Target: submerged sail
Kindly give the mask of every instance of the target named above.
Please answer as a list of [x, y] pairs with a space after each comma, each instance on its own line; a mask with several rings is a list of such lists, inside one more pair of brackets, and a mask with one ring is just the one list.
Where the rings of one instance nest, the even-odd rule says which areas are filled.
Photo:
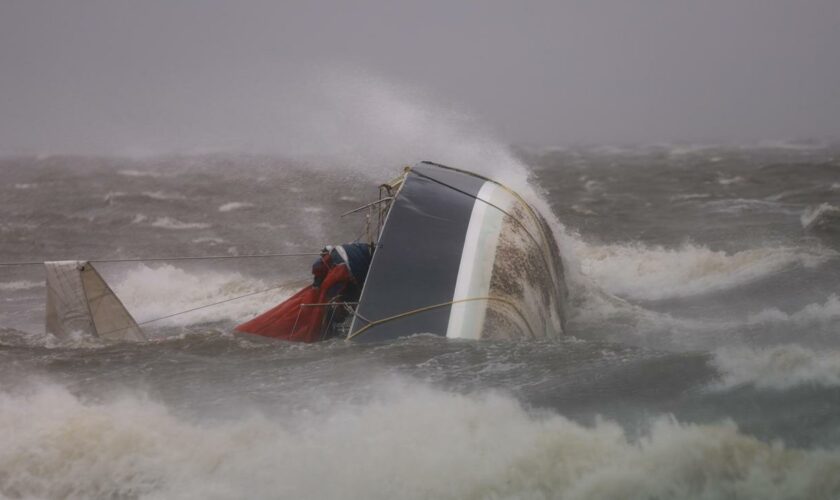
[[47, 295], [46, 322], [46, 330], [60, 337], [64, 337], [74, 332], [79, 332], [108, 340], [119, 341], [143, 341], [145, 337], [136, 322], [121, 302], [95, 269], [91, 263], [84, 261], [56, 261], [45, 262]]

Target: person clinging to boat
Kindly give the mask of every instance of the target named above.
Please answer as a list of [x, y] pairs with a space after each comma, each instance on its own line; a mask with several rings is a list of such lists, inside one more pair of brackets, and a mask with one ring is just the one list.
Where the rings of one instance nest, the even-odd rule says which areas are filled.
[[340, 334], [341, 326], [355, 308], [358, 301], [369, 269], [373, 254], [373, 246], [365, 243], [347, 243], [339, 245], [324, 247], [311, 267], [313, 278], [312, 284], [303, 289], [276, 307], [237, 327], [237, 331], [296, 341], [313, 342], [324, 340]]
[[325, 302], [356, 302], [360, 295], [372, 258], [372, 245], [363, 243], [349, 243], [335, 246], [328, 245], [321, 250], [321, 256], [312, 264], [313, 288], [323, 289]]

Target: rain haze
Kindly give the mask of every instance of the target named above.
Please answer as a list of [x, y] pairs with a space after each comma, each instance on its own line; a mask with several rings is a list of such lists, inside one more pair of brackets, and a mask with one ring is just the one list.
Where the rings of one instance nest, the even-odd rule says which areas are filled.
[[552, 1], [0, 0], [0, 499], [406, 499], [593, 500], [840, 499], [840, 0], [558, 0]]
[[389, 99], [419, 101], [425, 113], [456, 114], [505, 142], [534, 144], [695, 142], [728, 143], [836, 137], [840, 130], [840, 3], [832, 0], [787, 0], [676, 2], [638, 1], [429, 2], [109, 1], [8, 1], [0, 4], [0, 152], [152, 153], [204, 150], [243, 150], [292, 152], [303, 143], [314, 149], [358, 120], [367, 123], [388, 112]]

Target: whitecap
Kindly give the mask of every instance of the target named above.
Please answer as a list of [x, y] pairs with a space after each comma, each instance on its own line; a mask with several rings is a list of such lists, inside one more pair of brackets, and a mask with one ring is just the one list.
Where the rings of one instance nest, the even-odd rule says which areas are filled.
[[127, 192], [117, 191], [110, 191], [102, 198], [106, 202], [110, 202], [116, 199], [117, 198], [127, 196]]
[[740, 176], [736, 176], [728, 177], [720, 175], [717, 180], [718, 184], [725, 186], [729, 185], [743, 182], [744, 178]]
[[803, 385], [818, 385], [834, 387], [840, 386], [840, 350], [824, 350], [816, 351], [794, 344], [763, 348], [732, 347], [716, 351], [712, 362], [720, 372], [722, 379], [718, 387], [726, 389], [747, 384], [766, 389], [786, 389]]
[[169, 193], [161, 191], [145, 191], [140, 194], [146, 197], [157, 200], [182, 200], [187, 198], [179, 193]]
[[812, 326], [818, 324], [829, 324], [840, 319], [840, 297], [836, 294], [831, 294], [824, 303], [814, 303], [806, 305], [801, 309], [789, 314], [782, 311], [776, 308], [768, 308], [749, 315], [747, 320], [747, 324], [752, 325], [771, 324], [783, 322], [791, 322], [803, 326]]
[[400, 498], [564, 498], [572, 500], [642, 498], [765, 498], [835, 498], [840, 491], [840, 451], [833, 449], [807, 450], [762, 441], [740, 431], [734, 423], [686, 424], [669, 417], [652, 418], [640, 439], [631, 438], [618, 424], [600, 419], [586, 426], [550, 412], [531, 413], [511, 397], [495, 394], [456, 394], [418, 384], [398, 381], [365, 385], [369, 397], [355, 403], [339, 402], [319, 412], [303, 412], [282, 418], [247, 408], [234, 421], [201, 420], [180, 414], [140, 391], [87, 401], [55, 383], [43, 382], [26, 391], [0, 392], [0, 426], [15, 431], [0, 433], [0, 489], [24, 498], [92, 497], [195, 498], [365, 498], [370, 500]]
[[661, 246], [647, 246], [640, 243], [601, 245], [589, 245], [578, 241], [577, 252], [582, 272], [611, 293], [630, 298], [652, 300], [689, 296], [737, 287], [794, 266], [814, 267], [838, 255], [829, 249], [807, 249], [792, 247], [758, 248], [731, 253], [712, 250], [705, 246], [688, 244], [675, 248], [668, 248]]
[[800, 220], [803, 228], [807, 229], [811, 229], [823, 223], [827, 220], [832, 218], [836, 218], [840, 219], [840, 208], [837, 207], [828, 203], [823, 203], [816, 207], [806, 209], [801, 215]]
[[254, 204], [247, 202], [230, 202], [222, 205], [218, 207], [218, 211], [223, 212], [229, 212], [234, 210], [238, 210], [250, 208], [254, 207]]
[[193, 222], [185, 222], [166, 216], [168, 217], [159, 217], [151, 223], [151, 226], [160, 228], [176, 230], [193, 229], [203, 229], [211, 227], [211, 224], [207, 223]]

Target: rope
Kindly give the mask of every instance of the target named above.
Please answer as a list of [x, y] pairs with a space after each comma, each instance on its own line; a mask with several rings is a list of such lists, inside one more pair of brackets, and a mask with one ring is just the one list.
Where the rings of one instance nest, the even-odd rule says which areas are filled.
[[531, 233], [522, 221], [509, 212], [494, 204], [477, 196], [425, 174], [413, 170], [409, 172], [431, 181], [469, 197], [482, 202], [500, 211], [515, 221], [538, 246], [542, 246], [544, 250], [550, 253], [550, 250], [545, 246], [547, 238], [543, 231], [534, 211], [526, 201], [516, 192], [504, 185], [494, 180], [472, 173], [436, 164], [433, 165], [449, 169], [471, 175], [493, 183], [499, 186], [514, 196], [527, 208], [537, 224], [542, 236], [542, 242], [538, 241]]
[[499, 297], [494, 297], [486, 296], [484, 297], [475, 297], [449, 301], [442, 303], [427, 306], [415, 309], [377, 320], [369, 321], [367, 325], [358, 330], [347, 337], [348, 340], [353, 338], [378, 325], [398, 319], [420, 313], [455, 304], [483, 300], [501, 302], [511, 307], [519, 316], [523, 321], [532, 337], [536, 338], [534, 331], [527, 319], [513, 301]]
[[[167, 261], [202, 260], [234, 259], [249, 258], [297, 257], [308, 256], [319, 256], [320, 252], [302, 252], [300, 253], [282, 253], [264, 254], [242, 255], [224, 255], [188, 257], [190, 256], [172, 257], [130, 258], [118, 259], [74, 259], [94, 263], [138, 262]], [[0, 266], [15, 266], [38, 265], [43, 265], [45, 261], [23, 261], [19, 262], [12, 262], [0, 263]], [[64, 259], [67, 260], [75, 260], [73, 259]]]
[[[303, 281], [303, 279], [283, 283], [269, 288], [268, 288], [252, 292], [239, 296], [185, 310], [149, 320], [137, 323], [137, 326], [145, 325], [184, 314], [207, 308], [248, 297], [285, 287], [297, 282]], [[99, 334], [101, 336], [122, 331], [133, 327], [131, 326], [122, 328]]]

